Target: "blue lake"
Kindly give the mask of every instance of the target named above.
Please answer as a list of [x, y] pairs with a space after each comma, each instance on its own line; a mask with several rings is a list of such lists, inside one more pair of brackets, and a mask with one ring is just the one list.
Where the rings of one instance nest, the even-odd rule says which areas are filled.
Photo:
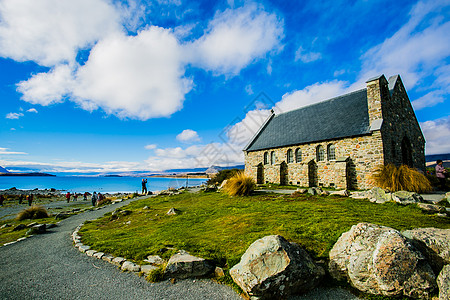
[[[89, 177], [67, 176], [46, 177], [32, 176], [0, 176], [0, 190], [8, 189], [13, 187], [26, 190], [38, 188], [39, 189], [47, 189], [54, 188], [58, 190], [63, 190], [73, 192], [91, 192], [95, 191], [104, 193], [127, 192], [141, 192], [141, 182], [142, 178], [136, 177]], [[178, 188], [186, 185], [186, 178], [173, 178], [151, 177], [147, 177], [147, 189], [150, 191], [156, 191], [165, 190], [169, 188]], [[197, 186], [207, 181], [208, 179], [188, 178], [188, 186]]]

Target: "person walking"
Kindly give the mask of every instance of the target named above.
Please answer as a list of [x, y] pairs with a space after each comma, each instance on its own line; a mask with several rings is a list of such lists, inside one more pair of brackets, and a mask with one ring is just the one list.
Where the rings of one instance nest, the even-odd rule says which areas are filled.
[[88, 192], [85, 192], [84, 194], [83, 201], [87, 201]]
[[147, 185], [146, 187], [147, 183], [147, 179], [142, 179], [142, 194], [146, 195], [147, 193]]
[[69, 203], [71, 194], [69, 193], [71, 192], [67, 192], [66, 196], [66, 200], [68, 204]]
[[442, 191], [446, 191], [446, 178], [445, 173], [447, 173], [447, 172], [443, 165], [443, 161], [441, 160], [437, 160], [435, 169], [436, 173], [436, 176], [440, 183], [441, 189]]
[[29, 207], [30, 206], [32, 206], [33, 199], [33, 195], [32, 194], [29, 194], [29, 196], [28, 194], [26, 198], [28, 202]]
[[78, 195], [77, 193], [74, 193], [73, 197], [73, 201], [77, 201]]
[[22, 203], [24, 199], [24, 198], [23, 194], [20, 194], [19, 197], [19, 204], [23, 204]]
[[97, 200], [97, 192], [96, 194], [95, 190], [91, 198], [92, 204], [92, 206], [96, 206]]

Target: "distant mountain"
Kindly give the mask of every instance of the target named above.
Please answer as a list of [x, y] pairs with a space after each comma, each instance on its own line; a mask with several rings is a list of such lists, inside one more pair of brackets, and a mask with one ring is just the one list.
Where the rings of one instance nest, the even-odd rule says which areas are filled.
[[55, 175], [44, 173], [35, 172], [31, 173], [13, 173], [10, 172], [6, 173], [0, 173], [0, 176], [57, 176]]
[[4, 168], [0, 166], [0, 173], [9, 173], [9, 171]]
[[207, 170], [213, 170], [213, 169], [218, 171], [226, 169], [235, 169], [233, 168], [240, 169], [244, 169], [245, 166], [244, 165], [226, 166], [228, 167], [214, 166], [214, 165], [208, 168], [201, 168], [181, 169], [173, 169], [165, 170], [164, 173], [183, 173], [200, 172], [204, 172], [208, 173], [209, 171]]

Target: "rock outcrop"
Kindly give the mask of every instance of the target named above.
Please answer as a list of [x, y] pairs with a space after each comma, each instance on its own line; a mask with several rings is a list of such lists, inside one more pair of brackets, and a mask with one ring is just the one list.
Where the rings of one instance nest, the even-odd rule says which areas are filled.
[[247, 295], [253, 299], [264, 299], [285, 298], [290, 295], [294, 294], [303, 293], [315, 287], [324, 275], [324, 271], [322, 267], [318, 266], [304, 249], [297, 244], [289, 242], [279, 235], [272, 235], [260, 239], [251, 244], [242, 257], [240, 263], [234, 266], [230, 270], [230, 274], [235, 282], [240, 286]]
[[439, 275], [437, 279], [437, 282], [439, 290], [439, 300], [446, 300], [450, 299], [450, 265], [446, 265], [442, 270]]
[[391, 228], [367, 223], [360, 223], [353, 226], [350, 231], [343, 233], [330, 252], [329, 272], [337, 280], [347, 278], [352, 285], [363, 292], [388, 296], [399, 296], [403, 295], [414, 298], [428, 298], [436, 288], [436, 277], [431, 267], [426, 260], [425, 256], [417, 249], [399, 232]]
[[418, 194], [414, 192], [403, 191], [399, 191], [392, 194], [392, 199], [396, 202], [405, 205], [410, 204], [423, 202], [423, 197]]

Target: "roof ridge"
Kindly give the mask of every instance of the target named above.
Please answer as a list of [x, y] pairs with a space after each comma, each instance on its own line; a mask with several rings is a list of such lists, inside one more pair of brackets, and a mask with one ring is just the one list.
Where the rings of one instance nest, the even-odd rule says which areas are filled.
[[315, 106], [321, 104], [328, 102], [330, 102], [337, 99], [346, 97], [353, 94], [367, 90], [367, 88], [363, 88], [358, 90], [332, 98], [328, 99], [318, 102], [307, 105], [302, 107], [284, 112], [281, 113], [277, 115], [275, 115], [275, 117], [289, 113], [300, 110], [305, 109], [309, 107]]

